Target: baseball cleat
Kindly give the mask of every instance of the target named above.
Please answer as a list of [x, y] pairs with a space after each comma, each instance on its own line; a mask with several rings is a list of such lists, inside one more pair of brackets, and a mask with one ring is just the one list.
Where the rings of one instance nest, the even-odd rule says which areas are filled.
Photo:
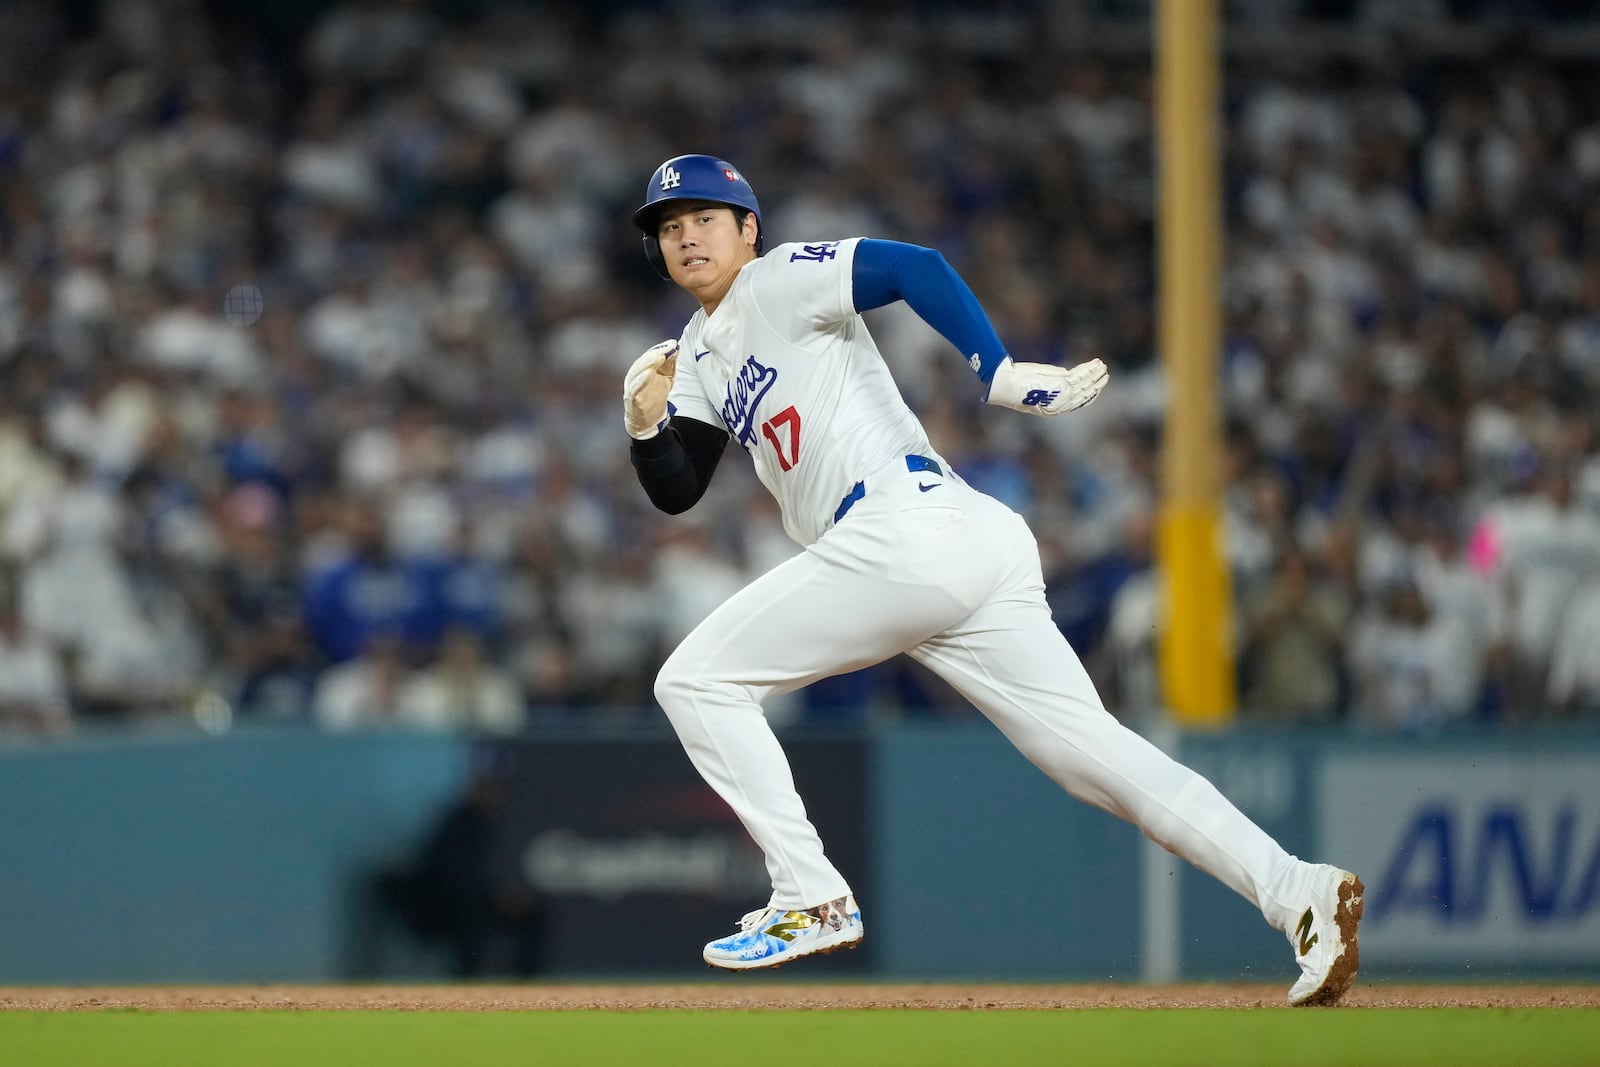
[[804, 911], [792, 911], [770, 906], [749, 913], [741, 919], [739, 933], [706, 944], [703, 956], [712, 967], [738, 970], [777, 966], [805, 956], [817, 955], [855, 946], [863, 938], [863, 926], [858, 905], [852, 896], [846, 896]]
[[1319, 865], [1312, 874], [1311, 903], [1287, 934], [1303, 973], [1288, 992], [1290, 1006], [1325, 1006], [1337, 1003], [1353, 982], [1359, 965], [1357, 928], [1363, 912], [1363, 884], [1355, 874], [1328, 865]]

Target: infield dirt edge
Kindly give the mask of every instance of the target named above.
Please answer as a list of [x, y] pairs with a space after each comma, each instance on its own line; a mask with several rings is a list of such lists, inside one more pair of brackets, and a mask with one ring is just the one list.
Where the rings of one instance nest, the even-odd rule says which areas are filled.
[[[289, 985], [0, 987], [0, 1011], [238, 1011], [242, 1010], [537, 1011], [560, 1010], [1066, 1010], [1096, 1008], [1170, 1009], [1175, 1008], [1284, 1008], [1286, 986], [1230, 983], [1153, 986], [1126, 984], [964, 984], [784, 983], [717, 980], [701, 983], [307, 986]], [[1543, 1007], [1600, 1007], [1600, 987], [1579, 985], [1358, 983], [1334, 1010], [1401, 1007], [1482, 1008]]]

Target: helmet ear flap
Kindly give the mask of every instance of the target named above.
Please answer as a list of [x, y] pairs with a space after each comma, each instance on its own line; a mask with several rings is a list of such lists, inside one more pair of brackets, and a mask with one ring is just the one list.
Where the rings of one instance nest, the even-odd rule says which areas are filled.
[[652, 235], [647, 234], [642, 237], [646, 259], [656, 271], [660, 277], [667, 280], [672, 279], [660, 247], [659, 239]]

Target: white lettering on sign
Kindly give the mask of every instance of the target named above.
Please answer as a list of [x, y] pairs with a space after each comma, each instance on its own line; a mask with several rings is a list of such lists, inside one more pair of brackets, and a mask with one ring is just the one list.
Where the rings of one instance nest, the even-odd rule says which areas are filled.
[[771, 882], [760, 853], [732, 833], [704, 832], [688, 838], [651, 833], [619, 838], [586, 837], [569, 831], [549, 831], [534, 838], [524, 850], [521, 868], [530, 885], [549, 894], [586, 895], [610, 900], [629, 895], [670, 893], [703, 894], [732, 898], [769, 892]]

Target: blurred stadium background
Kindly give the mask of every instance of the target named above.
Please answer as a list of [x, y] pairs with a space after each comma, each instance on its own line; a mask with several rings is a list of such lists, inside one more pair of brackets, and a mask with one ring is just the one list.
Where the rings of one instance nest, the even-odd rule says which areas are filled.
[[[687, 317], [683, 296], [653, 277], [626, 220], [652, 167], [678, 152], [716, 152], [750, 174], [774, 239], [876, 235], [938, 246], [971, 282], [1019, 358], [1110, 363], [1112, 388], [1084, 413], [1048, 422], [984, 412], [966, 366], [908, 312], [876, 311], [870, 320], [905, 392], [962, 475], [1027, 514], [1041, 540], [1054, 613], [1118, 714], [1195, 765], [1291, 849], [1358, 869], [1369, 887], [1364, 974], [1600, 978], [1600, 102], [1600, 16], [1577, 0], [1227, 0], [1221, 7], [1220, 505], [1237, 700], [1222, 728], [1184, 729], [1159, 685], [1161, 448], [1170, 395], [1161, 350], [1154, 10], [1150, 0], [607, 3], [14, 0], [0, 5], [0, 982], [300, 981], [698, 974], [698, 947], [767, 893], [759, 855], [690, 768], [653, 705], [649, 683], [666, 650], [729, 593], [794, 550], [749, 469], [733, 461], [690, 516], [655, 515], [634, 482], [616, 409], [621, 369]], [[1276, 978], [1289, 958], [1245, 904], [1050, 786], [949, 690], [901, 659], [806, 690], [772, 709], [824, 838], [856, 882], [874, 936], [816, 975], [1033, 979]]]

